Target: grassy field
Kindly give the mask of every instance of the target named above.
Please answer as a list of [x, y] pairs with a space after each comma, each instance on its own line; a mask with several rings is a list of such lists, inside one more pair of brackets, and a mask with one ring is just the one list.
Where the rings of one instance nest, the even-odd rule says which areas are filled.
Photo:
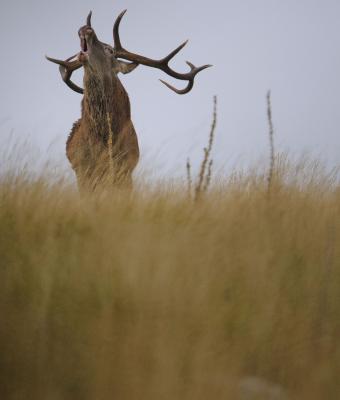
[[[24, 173], [2, 176], [0, 184], [0, 394], [1, 400], [42, 399], [62, 400], [151, 399], [339, 399], [340, 386], [340, 191], [335, 179], [318, 168], [317, 163], [290, 163], [283, 157], [278, 159], [268, 195], [266, 177], [252, 171], [233, 174], [223, 181], [216, 182], [196, 202], [188, 198], [185, 184], [159, 185], [150, 189], [140, 184], [133, 193], [117, 192], [80, 198], [75, 188], [65, 183], [51, 183], [45, 178], [28, 178]], [[260, 385], [283, 390], [279, 397], [255, 393]], [[247, 379], [258, 379], [247, 394]]]

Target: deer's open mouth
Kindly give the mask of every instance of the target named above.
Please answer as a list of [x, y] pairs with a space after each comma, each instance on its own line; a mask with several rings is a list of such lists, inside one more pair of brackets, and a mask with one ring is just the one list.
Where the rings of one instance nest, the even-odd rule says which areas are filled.
[[83, 52], [87, 52], [88, 48], [86, 39], [83, 36], [81, 39], [81, 48]]

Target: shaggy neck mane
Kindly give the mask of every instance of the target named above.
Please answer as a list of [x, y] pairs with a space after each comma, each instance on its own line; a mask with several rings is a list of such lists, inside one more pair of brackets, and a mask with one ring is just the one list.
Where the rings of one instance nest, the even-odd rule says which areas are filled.
[[122, 85], [117, 77], [106, 77], [102, 78], [95, 74], [89, 72], [84, 75], [84, 94], [82, 108], [82, 115], [89, 129], [91, 136], [107, 140], [109, 131], [108, 120], [108, 115], [111, 122], [111, 128], [113, 132], [120, 132], [128, 120], [130, 120], [130, 105], [128, 96]]

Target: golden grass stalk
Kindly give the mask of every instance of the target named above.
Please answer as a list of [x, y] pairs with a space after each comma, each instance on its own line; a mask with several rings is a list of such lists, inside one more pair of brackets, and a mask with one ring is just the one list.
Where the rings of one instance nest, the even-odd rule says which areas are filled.
[[114, 182], [115, 178], [114, 164], [113, 155], [113, 140], [112, 123], [111, 116], [109, 112], [107, 112], [108, 135], [108, 148], [109, 166], [110, 174], [112, 178], [112, 182]]
[[191, 169], [191, 165], [190, 160], [188, 157], [186, 165], [187, 179], [187, 187], [189, 201], [191, 199], [192, 187], [192, 182]]
[[272, 118], [271, 96], [271, 92], [269, 91], [268, 90], [266, 100], [267, 98], [267, 117], [269, 128], [269, 134], [270, 156], [270, 163], [268, 172], [267, 183], [267, 190], [268, 194], [270, 194], [273, 178], [275, 163], [274, 139], [274, 130]]
[[205, 192], [207, 191], [211, 181], [212, 173], [213, 160], [211, 158], [209, 161], [207, 172], [206, 174], [204, 183], [203, 188], [203, 192]]
[[210, 159], [210, 157], [213, 145], [216, 127], [217, 121], [217, 96], [214, 96], [213, 101], [213, 116], [209, 136], [208, 146], [203, 149], [204, 154], [203, 159], [201, 163], [197, 181], [195, 188], [194, 196], [195, 202], [200, 198], [201, 194], [206, 192], [209, 186], [211, 179], [213, 162]]

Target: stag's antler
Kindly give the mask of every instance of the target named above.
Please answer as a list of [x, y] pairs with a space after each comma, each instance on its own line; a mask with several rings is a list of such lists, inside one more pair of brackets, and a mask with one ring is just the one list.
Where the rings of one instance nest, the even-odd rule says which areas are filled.
[[187, 80], [188, 84], [186, 88], [182, 89], [178, 89], [163, 80], [160, 81], [169, 88], [179, 94], [187, 94], [193, 87], [196, 74], [205, 69], [213, 65], [204, 65], [200, 67], [196, 67], [190, 62], [186, 61], [191, 70], [186, 73], [179, 73], [170, 68], [168, 64], [173, 57], [186, 45], [188, 41], [186, 41], [175, 49], [168, 55], [162, 59], [158, 60], [154, 60], [128, 51], [122, 47], [119, 34], [119, 26], [122, 18], [127, 10], [124, 10], [117, 18], [113, 28], [113, 32], [115, 55], [116, 58], [121, 58], [147, 66], [159, 69], [174, 78], [181, 80]]
[[[82, 67], [83, 65], [78, 59], [74, 59], [79, 55], [75, 54], [64, 61], [52, 58], [45, 56], [47, 60], [48, 60], [59, 65], [59, 70], [63, 80], [71, 89], [83, 95], [84, 90], [71, 81], [71, 76], [74, 71]], [[87, 27], [91, 27], [91, 23], [92, 11], [90, 11], [87, 17], [86, 22]]]
[[81, 88], [71, 81], [71, 76], [74, 71], [82, 67], [82, 63], [77, 59], [73, 60], [74, 58], [78, 56], [78, 54], [77, 54], [70, 57], [64, 61], [52, 58], [45, 56], [47, 60], [48, 60], [59, 65], [59, 70], [63, 80], [71, 89], [81, 94], [85, 93], [84, 92], [82, 88]]

